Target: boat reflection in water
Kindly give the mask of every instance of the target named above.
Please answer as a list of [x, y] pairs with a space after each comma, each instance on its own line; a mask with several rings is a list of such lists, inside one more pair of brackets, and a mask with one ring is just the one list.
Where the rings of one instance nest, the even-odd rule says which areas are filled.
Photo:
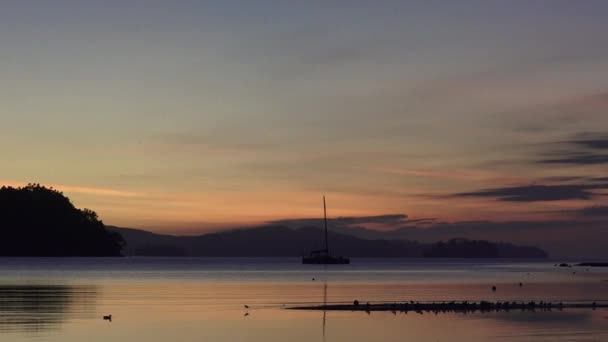
[[349, 264], [350, 262], [349, 258], [343, 257], [342, 256], [338, 257], [331, 256], [330, 254], [323, 250], [320, 251], [313, 251], [309, 257], [303, 257], [302, 261], [304, 265], [305, 264]]
[[308, 257], [302, 257], [302, 264], [350, 264], [350, 259], [346, 257], [339, 256], [339, 257], [332, 256], [329, 251], [328, 240], [327, 218], [326, 211], [326, 207], [325, 196], [323, 196], [324, 218], [324, 233], [325, 247], [324, 249], [312, 251]]

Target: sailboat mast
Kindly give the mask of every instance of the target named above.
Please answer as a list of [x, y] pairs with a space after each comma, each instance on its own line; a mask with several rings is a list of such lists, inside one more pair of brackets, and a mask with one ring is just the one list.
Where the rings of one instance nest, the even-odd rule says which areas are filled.
[[323, 196], [324, 215], [324, 219], [325, 235], [325, 247], [326, 253], [330, 254], [329, 253], [328, 242], [328, 235], [327, 222], [326, 209], [326, 205], [325, 196]]

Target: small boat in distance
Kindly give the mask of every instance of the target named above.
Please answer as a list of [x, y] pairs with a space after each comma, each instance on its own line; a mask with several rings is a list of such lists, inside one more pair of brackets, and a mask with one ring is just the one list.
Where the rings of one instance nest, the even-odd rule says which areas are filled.
[[335, 257], [330, 254], [328, 244], [328, 233], [327, 224], [326, 207], [325, 196], [323, 196], [324, 218], [324, 225], [325, 247], [324, 249], [312, 251], [308, 257], [302, 257], [302, 264], [350, 264], [350, 259], [346, 257]]

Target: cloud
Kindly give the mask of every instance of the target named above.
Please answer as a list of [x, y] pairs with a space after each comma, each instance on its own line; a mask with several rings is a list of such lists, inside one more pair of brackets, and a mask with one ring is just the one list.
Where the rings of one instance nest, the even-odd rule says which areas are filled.
[[126, 197], [133, 197], [140, 196], [140, 194], [135, 192], [126, 191], [113, 189], [103, 188], [88, 187], [74, 186], [56, 185], [52, 187], [61, 191], [76, 193], [80, 193], [92, 195], [103, 196]]
[[566, 182], [574, 181], [578, 181], [586, 179], [586, 177], [582, 176], [553, 176], [551, 177], [547, 177], [543, 178], [543, 181], [548, 182], [555, 182], [559, 183]]
[[417, 219], [413, 219], [407, 220], [406, 224], [410, 224], [423, 225], [437, 223], [438, 219], [436, 218], [419, 218]]
[[608, 163], [608, 155], [603, 155], [587, 153], [578, 153], [574, 152], [572, 153], [564, 153], [563, 157], [545, 159], [540, 161], [543, 163], [550, 164], [564, 164], [587, 165], [604, 164]]
[[[340, 217], [329, 219], [328, 220], [333, 225], [345, 226], [366, 225], [370, 224], [373, 225], [399, 226], [405, 223], [408, 216], [405, 214], [387, 214], [383, 215], [350, 217]], [[285, 225], [296, 228], [307, 226], [315, 226], [319, 224], [321, 218], [303, 218], [299, 219], [289, 219], [272, 221], [268, 223]]]
[[580, 138], [568, 141], [567, 143], [579, 145], [583, 147], [591, 149], [604, 150], [608, 150], [608, 134], [604, 133], [583, 133], [578, 135]]
[[515, 176], [508, 174], [487, 170], [465, 169], [434, 170], [424, 169], [389, 168], [384, 168], [379, 171], [394, 174], [408, 176], [431, 178], [456, 180], [467, 181], [487, 181], [489, 180], [503, 182], [520, 182], [530, 179], [528, 178]]
[[151, 140], [161, 146], [166, 146], [172, 148], [195, 148], [202, 151], [214, 151], [223, 153], [230, 152], [247, 152], [262, 148], [270, 148], [278, 146], [266, 141], [255, 141], [239, 142], [227, 136], [225, 132], [190, 132], [171, 132], [159, 133], [151, 136]]
[[[603, 129], [606, 127], [604, 118], [605, 114], [608, 109], [608, 92], [603, 91], [578, 94], [565, 94], [554, 101], [551, 101], [531, 107], [529, 106], [518, 112], [514, 113], [518, 118], [514, 120], [513, 115], [505, 116], [505, 121], [499, 122], [503, 125], [511, 126], [515, 132], [528, 134], [532, 133], [537, 135], [550, 134], [560, 131], [565, 132], [570, 132], [590, 127], [594, 127], [594, 129]], [[590, 139], [595, 141], [597, 133], [582, 133], [564, 141], [560, 141], [560, 143], [577, 143], [583, 145], [585, 140]]]
[[567, 140], [556, 142], [563, 147], [558, 150], [553, 150], [545, 153], [539, 163], [554, 164], [590, 165], [608, 164], [608, 134], [604, 133], [593, 133], [585, 132], [578, 134]]
[[[60, 191], [68, 193], [74, 193], [99, 196], [120, 197], [136, 197], [142, 195], [139, 193], [121, 190], [106, 188], [90, 187], [76, 186], [56, 184], [43, 184], [46, 186], [54, 189]], [[4, 181], [0, 181], [0, 184], [7, 186], [18, 187], [22, 187], [28, 184], [24, 182]]]
[[388, 214], [386, 215], [367, 216], [357, 217], [339, 217], [334, 220], [344, 224], [351, 225], [361, 224], [368, 223], [391, 224], [401, 224], [409, 217], [405, 214]]
[[561, 183], [582, 182], [608, 182], [608, 177], [602, 177], [582, 176], [551, 176], [542, 178], [541, 182], [552, 183]]
[[487, 197], [494, 198], [501, 201], [520, 202], [550, 201], [569, 200], [589, 200], [597, 196], [592, 190], [604, 189], [608, 189], [608, 183], [601, 183], [597, 184], [587, 184], [543, 185], [531, 185], [508, 187], [487, 189], [483, 189], [478, 191], [458, 193], [449, 197]]
[[574, 213], [577, 215], [585, 217], [608, 217], [608, 205], [597, 205], [593, 206], [587, 207], [574, 211]]

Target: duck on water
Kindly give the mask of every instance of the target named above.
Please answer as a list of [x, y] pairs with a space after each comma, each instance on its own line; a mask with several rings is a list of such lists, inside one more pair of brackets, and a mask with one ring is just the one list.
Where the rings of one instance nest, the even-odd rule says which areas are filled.
[[350, 264], [350, 259], [346, 257], [339, 256], [339, 257], [332, 256], [329, 251], [328, 242], [328, 236], [327, 221], [325, 196], [323, 196], [324, 220], [324, 226], [325, 248], [320, 250], [313, 250], [308, 257], [302, 257], [302, 264]]

